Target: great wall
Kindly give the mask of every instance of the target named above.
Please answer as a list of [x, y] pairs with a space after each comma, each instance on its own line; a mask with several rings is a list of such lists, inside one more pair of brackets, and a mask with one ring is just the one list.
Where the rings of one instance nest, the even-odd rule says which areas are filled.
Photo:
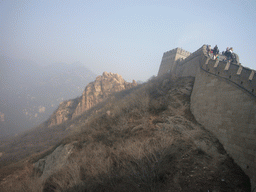
[[203, 125], [208, 130], [218, 137], [219, 141], [221, 142], [228, 153], [250, 178], [251, 180], [252, 189], [256, 188], [256, 78], [255, 71], [251, 69], [242, 66], [241, 63], [232, 63], [221, 60], [213, 60], [207, 55], [206, 44], [192, 54], [179, 48], [174, 49], [163, 54], [162, 61], [159, 69], [158, 76], [171, 72], [178, 76], [191, 76], [195, 77], [195, 81], [192, 92], [191, 99], [191, 110], [197, 121]]

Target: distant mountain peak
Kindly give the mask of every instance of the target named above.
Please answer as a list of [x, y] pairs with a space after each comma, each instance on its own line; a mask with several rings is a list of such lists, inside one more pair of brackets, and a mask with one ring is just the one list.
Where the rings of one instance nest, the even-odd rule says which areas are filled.
[[97, 104], [101, 102], [106, 99], [109, 95], [115, 92], [117, 92], [137, 86], [137, 84], [133, 79], [132, 83], [127, 82], [123, 79], [121, 75], [109, 72], [109, 73], [104, 71], [102, 75], [96, 77], [96, 80], [88, 84], [83, 92], [82, 96], [78, 98], [62, 102], [59, 106], [57, 110], [52, 114], [48, 122], [49, 127], [50, 126], [54, 125], [59, 124], [67, 120], [69, 120], [79, 115], [88, 110]]
[[80, 96], [87, 84], [95, 79], [96, 75], [82, 63], [78, 62], [70, 64], [61, 63], [57, 63], [46, 66], [46, 64], [42, 65], [36, 64], [35, 62], [22, 60], [0, 55], [0, 73], [1, 71], [0, 80], [0, 107], [1, 111], [4, 115], [4, 122], [0, 121], [1, 125], [0, 128], [0, 138], [4, 137], [8, 134], [13, 135], [38, 125], [47, 120], [57, 107], [61, 101]]

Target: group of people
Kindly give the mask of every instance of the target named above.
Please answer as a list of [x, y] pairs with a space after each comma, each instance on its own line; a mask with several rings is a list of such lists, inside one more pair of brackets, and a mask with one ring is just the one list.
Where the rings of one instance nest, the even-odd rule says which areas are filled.
[[232, 48], [227, 47], [225, 53], [223, 50], [222, 54], [226, 56], [226, 61], [230, 61], [229, 62], [233, 60], [233, 55], [232, 54], [233, 52], [233, 48], [231, 47]]
[[[219, 50], [217, 45], [214, 45], [216, 46], [212, 49], [211, 50], [211, 45], [207, 45], [207, 52], [209, 57], [215, 60], [219, 60]], [[229, 62], [233, 60], [233, 54], [232, 56], [233, 50], [232, 46], [231, 48], [227, 47], [226, 51], [223, 51], [222, 54], [223, 55], [225, 56], [224, 61], [228, 61]]]
[[214, 45], [216, 46], [212, 49], [211, 50], [211, 45], [207, 45], [207, 48], [208, 56], [215, 60], [218, 59], [219, 59], [219, 50], [217, 45]]

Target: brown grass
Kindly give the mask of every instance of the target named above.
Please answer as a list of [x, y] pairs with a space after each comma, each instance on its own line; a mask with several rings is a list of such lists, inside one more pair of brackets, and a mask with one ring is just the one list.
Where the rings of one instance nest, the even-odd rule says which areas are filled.
[[154, 79], [129, 91], [117, 93], [104, 102], [94, 108], [91, 112], [76, 119], [80, 132], [64, 139], [51, 150], [33, 157], [28, 162], [28, 167], [37, 160], [46, 156], [55, 148], [72, 142], [75, 147], [66, 165], [45, 180], [41, 177], [33, 174], [32, 169], [23, 174], [24, 179], [19, 182], [14, 177], [1, 186], [4, 191], [17, 191], [21, 188], [27, 191], [84, 191], [88, 192], [133, 191], [143, 192], [156, 191], [244, 191], [250, 190], [249, 179], [226, 153], [219, 141], [196, 122], [189, 109], [189, 97], [193, 82], [193, 78], [185, 78], [177, 79], [169, 75]]

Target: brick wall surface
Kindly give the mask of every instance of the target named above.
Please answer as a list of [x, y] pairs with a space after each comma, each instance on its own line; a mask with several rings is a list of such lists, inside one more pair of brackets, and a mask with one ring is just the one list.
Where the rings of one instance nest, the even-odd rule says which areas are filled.
[[175, 61], [164, 59], [168, 54], [169, 59], [173, 56], [175, 49], [164, 55], [159, 71], [159, 75], [166, 73], [170, 70], [178, 76], [195, 76], [195, 81], [191, 97], [191, 110], [198, 122], [218, 137], [218, 138], [228, 153], [232, 156], [235, 161], [245, 172], [251, 178], [252, 188], [256, 187], [256, 78], [255, 71], [244, 67], [240, 64], [229, 63], [222, 61], [211, 60], [206, 53], [206, 46], [204, 45], [192, 54], [188, 54], [186, 58]]

